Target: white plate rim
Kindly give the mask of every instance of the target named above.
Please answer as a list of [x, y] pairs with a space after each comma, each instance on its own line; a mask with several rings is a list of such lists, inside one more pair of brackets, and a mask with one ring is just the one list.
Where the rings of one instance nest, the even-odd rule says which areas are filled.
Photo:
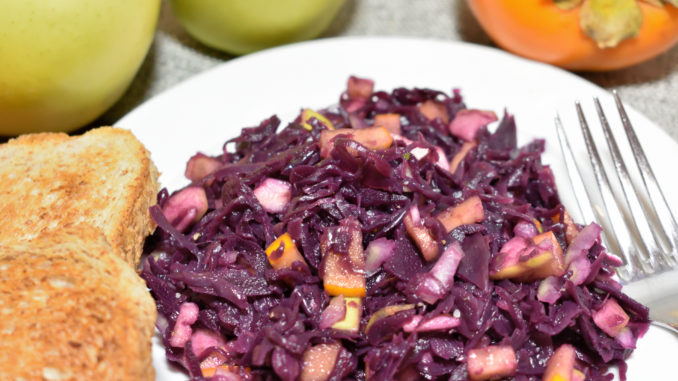
[[[184, 168], [175, 164], [179, 162], [185, 163], [188, 158], [187, 153], [195, 153], [203, 148], [196, 146], [172, 155], [176, 158], [171, 165], [165, 165], [168, 161], [162, 156], [173, 149], [166, 147], [177, 138], [171, 135], [163, 136], [153, 129], [167, 126], [153, 126], [149, 121], [156, 120], [160, 123], [168, 123], [168, 117], [162, 117], [169, 107], [178, 106], [176, 102], [187, 101], [198, 91], [217, 86], [219, 79], [234, 72], [241, 73], [243, 80], [252, 79], [255, 73], [248, 72], [248, 67], [261, 67], [268, 60], [272, 66], [277, 58], [294, 56], [307, 58], [315, 52], [340, 51], [346, 55], [352, 49], [370, 47], [399, 46], [418, 53], [425, 49], [441, 49], [440, 56], [449, 56], [450, 51], [497, 60], [497, 65], [518, 67], [534, 76], [542, 76], [557, 82], [553, 90], [558, 91], [557, 85], [568, 84], [571, 88], [564, 89], [564, 96], [555, 101], [550, 114], [561, 114], [566, 125], [574, 126], [575, 118], [568, 113], [573, 110], [572, 87], [582, 96], [600, 98], [604, 104], [611, 104], [611, 96], [606, 90], [574, 74], [549, 65], [528, 60], [494, 48], [462, 42], [397, 36], [393, 37], [344, 37], [314, 40], [270, 49], [234, 59], [198, 74], [145, 102], [118, 121], [115, 125], [130, 130], [146, 145], [164, 177], [160, 180], [172, 190], [180, 186]], [[678, 152], [678, 144], [663, 130], [627, 104], [627, 110], [644, 145], [658, 146], [660, 151]], [[676, 188], [676, 181], [668, 181], [660, 175], [667, 172], [664, 164], [660, 170], [656, 170], [665, 189], [667, 184]], [[249, 124], [233, 127], [238, 128], [255, 124], [270, 115], [250, 115]], [[162, 359], [156, 357], [163, 351], [155, 346], [154, 351], [154, 362], [166, 372]], [[293, 113], [303, 106], [323, 107], [327, 102], [312, 105], [300, 104], [293, 110], [281, 110], [275, 111]], [[651, 164], [660, 163], [657, 152], [649, 152]], [[380, 76], [372, 75], [378, 89], [391, 90], [380, 85]], [[479, 100], [467, 103], [469, 107], [484, 107]], [[402, 85], [416, 86], [416, 74], [413, 81], [403, 80]], [[450, 86], [457, 87], [453, 82], [437, 89], [449, 92]], [[200, 126], [190, 126], [194, 134], [202, 131]], [[518, 128], [521, 132], [520, 114], [509, 109], [518, 117]], [[215, 149], [214, 140], [206, 136], [204, 142], [210, 140], [211, 148]], [[564, 106], [561, 101], [568, 96], [570, 104]], [[157, 379], [162, 379], [171, 373], [159, 373]], [[546, 128], [552, 129], [552, 124], [544, 127], [545, 135], [551, 135]], [[191, 113], [193, 108], [189, 105], [182, 112]], [[583, 146], [578, 146], [575, 152], [582, 155]], [[524, 142], [538, 136], [523, 137]], [[396, 67], [403, 62], [394, 62]], [[463, 94], [466, 87], [460, 86]], [[616, 133], [619, 127], [612, 126]], [[234, 82], [230, 85], [243, 86]], [[495, 112], [503, 111], [495, 107]], [[364, 73], [354, 72], [358, 76]], [[535, 79], [526, 78], [528, 82]]]

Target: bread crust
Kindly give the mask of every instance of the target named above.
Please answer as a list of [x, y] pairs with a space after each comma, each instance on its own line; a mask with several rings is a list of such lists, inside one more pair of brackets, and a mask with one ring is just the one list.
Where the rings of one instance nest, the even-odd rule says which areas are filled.
[[70, 227], [58, 232], [49, 231], [32, 240], [14, 243], [0, 243], [0, 380], [154, 380], [151, 352], [151, 343], [156, 315], [156, 308], [144, 282], [131, 267], [114, 253], [106, 238], [95, 228], [81, 225]]
[[129, 130], [110, 127], [102, 127], [74, 137], [61, 133], [46, 133], [23, 135], [0, 146], [0, 201], [0, 242], [13, 242], [33, 239], [50, 230], [67, 228], [84, 223], [91, 224], [103, 233], [115, 253], [132, 266], [136, 266], [139, 261], [145, 237], [156, 228], [147, 209], [155, 203], [158, 190], [158, 172], [151, 160], [148, 152]]

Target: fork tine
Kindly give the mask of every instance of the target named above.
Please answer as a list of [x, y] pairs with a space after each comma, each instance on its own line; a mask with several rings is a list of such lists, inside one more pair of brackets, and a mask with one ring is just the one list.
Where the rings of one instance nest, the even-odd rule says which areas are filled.
[[585, 223], [596, 221], [595, 214], [590, 206], [592, 203], [585, 186], [582, 180], [582, 176], [577, 165], [560, 117], [558, 115], [555, 119], [556, 129], [562, 153], [570, 181], [575, 197], [580, 215]]
[[[584, 183], [583, 178], [571, 147], [566, 133], [559, 115], [555, 117], [555, 123], [561, 150], [570, 182], [571, 189], [574, 193], [580, 215], [584, 223], [596, 222], [600, 222], [596, 215], [594, 208], [595, 204], [591, 200], [588, 189]], [[619, 243], [613, 237], [609, 237], [605, 234], [601, 235], [604, 245], [608, 250], [616, 249], [613, 251], [618, 252]], [[626, 275], [622, 277], [625, 280], [630, 279], [630, 276]]]
[[612, 158], [618, 178], [621, 183], [627, 206], [630, 211], [641, 239], [640, 243], [649, 255], [650, 265], [653, 269], [657, 269], [660, 264], [659, 258], [664, 262], [660, 265], [668, 265], [667, 259], [664, 256], [663, 250], [658, 246], [659, 240], [653, 233], [652, 229], [649, 222], [650, 217], [640, 203], [638, 192], [632, 183], [626, 166], [621, 155], [620, 151], [598, 98], [596, 96], [594, 103]]
[[[586, 120], [579, 102], [575, 102], [576, 109], [587, 149], [597, 184], [603, 200], [603, 207], [608, 218], [614, 235], [619, 243], [619, 249], [625, 262], [625, 274], [620, 274], [620, 276], [625, 275], [629, 279], [635, 278], [638, 273], [637, 265], [641, 267], [642, 271], [649, 273], [653, 272], [653, 268], [648, 266], [649, 262], [647, 256], [643, 253], [639, 252], [633, 243], [629, 234], [625, 234], [627, 229], [619, 224], [624, 224], [624, 219], [613, 195], [610, 184], [605, 172], [599, 155]], [[645, 260], [636, 260], [641, 258]]]
[[617, 92], [613, 91], [615, 102], [628, 140], [634, 155], [634, 158], [639, 169], [647, 192], [654, 209], [660, 222], [661, 229], [671, 246], [668, 251], [672, 253], [674, 265], [678, 264], [678, 225], [659, 186], [654, 174], [637, 137], [623, 105]]

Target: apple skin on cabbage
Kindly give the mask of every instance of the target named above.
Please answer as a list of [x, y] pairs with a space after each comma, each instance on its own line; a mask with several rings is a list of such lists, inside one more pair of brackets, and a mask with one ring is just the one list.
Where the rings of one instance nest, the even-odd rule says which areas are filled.
[[316, 37], [326, 29], [346, 0], [179, 0], [170, 0], [174, 13], [186, 31], [197, 40], [210, 47], [238, 55], [244, 54], [278, 45], [306, 40]]
[[160, 8], [160, 0], [19, 0], [0, 0], [0, 135], [8, 135], [44, 131], [71, 131], [89, 123], [98, 117], [120, 98], [134, 77], [145, 57], [153, 39]]

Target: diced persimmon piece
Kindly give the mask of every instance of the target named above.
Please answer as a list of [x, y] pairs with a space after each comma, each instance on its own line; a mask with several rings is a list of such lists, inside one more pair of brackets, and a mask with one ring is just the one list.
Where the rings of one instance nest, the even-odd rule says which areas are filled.
[[332, 140], [336, 137], [341, 135], [346, 136], [371, 150], [379, 150], [389, 148], [393, 142], [393, 138], [387, 129], [382, 126], [375, 126], [359, 129], [342, 128], [331, 131], [327, 130], [321, 131], [319, 141], [321, 157], [328, 158], [333, 148], [333, 144]]
[[429, 100], [422, 103], [418, 106], [420, 112], [427, 118], [431, 120], [438, 118], [445, 124], [449, 123], [449, 115], [446, 108], [444, 104], [433, 100]]
[[599, 310], [593, 313], [593, 319], [595, 324], [606, 333], [613, 338], [618, 336], [624, 329], [627, 325], [630, 319], [628, 315], [614, 298], [607, 299]]
[[202, 179], [208, 175], [214, 172], [223, 165], [219, 160], [212, 158], [200, 153], [199, 153], [191, 157], [188, 161], [185, 172], [185, 177], [191, 181], [196, 182]]
[[329, 344], [318, 344], [307, 349], [303, 354], [302, 367], [300, 378], [301, 381], [326, 381], [329, 377], [336, 363], [339, 353], [341, 349], [341, 345], [337, 343], [333, 343]]
[[353, 333], [358, 333], [360, 326], [360, 322], [362, 315], [362, 299], [358, 297], [344, 297], [346, 312], [344, 319], [335, 323], [331, 327], [335, 329]]
[[239, 373], [239, 367], [232, 365], [220, 365], [215, 367], [211, 367], [201, 368], [202, 376], [206, 378], [210, 378], [216, 376], [224, 376], [225, 378], [227, 375], [229, 380], [240, 380], [241, 378], [238, 373]]
[[[334, 296], [341, 295], [355, 297], [364, 297], [366, 293], [365, 266], [365, 257], [362, 245], [362, 233], [360, 224], [355, 217], [349, 217], [339, 222], [341, 225], [327, 228], [320, 239], [321, 253], [324, 264], [321, 272], [325, 291]], [[335, 252], [332, 248], [334, 240], [348, 235], [350, 239], [346, 253]]]
[[479, 129], [499, 119], [493, 111], [489, 111], [470, 109], [464, 109], [457, 112], [452, 120], [449, 124], [449, 130], [451, 134], [460, 138], [466, 141], [470, 141], [474, 140]]
[[372, 95], [374, 87], [374, 81], [368, 79], [350, 76], [347, 82], [347, 88], [346, 93], [350, 99], [361, 98], [368, 98]]
[[[406, 230], [421, 252], [426, 261], [433, 261], [439, 254], [440, 248], [438, 243], [434, 239], [429, 229], [419, 222], [415, 224], [412, 213], [416, 206], [413, 206], [408, 213], [406, 213], [403, 220]], [[416, 213], [418, 216], [418, 211]]]
[[467, 368], [470, 380], [475, 381], [495, 379], [506, 377], [514, 375], [517, 368], [517, 360], [515, 352], [511, 346], [499, 346], [495, 345], [482, 348], [474, 349], [470, 350], [467, 357]]
[[396, 113], [387, 113], [383, 114], [379, 114], [374, 117], [374, 126], [381, 126], [386, 128], [391, 134], [400, 135], [402, 131], [401, 130], [400, 115]]
[[461, 162], [471, 149], [477, 146], [477, 141], [474, 140], [469, 142], [464, 142], [457, 153], [454, 156], [450, 162], [449, 169], [450, 172], [454, 173]]
[[572, 381], [575, 361], [575, 352], [574, 347], [568, 344], [563, 344], [556, 349], [547, 362], [546, 369], [542, 378], [542, 381]]
[[371, 315], [369, 320], [365, 327], [364, 331], [367, 335], [367, 333], [375, 322], [381, 319], [394, 315], [399, 312], [410, 310], [415, 308], [415, 304], [407, 304], [403, 305], [392, 305], [384, 307], [375, 312]]
[[[284, 233], [268, 246], [265, 251], [269, 262], [274, 269], [279, 269], [290, 268], [294, 262], [300, 262], [306, 265], [306, 262], [294, 243], [291, 237], [288, 233]], [[282, 245], [282, 252], [278, 251]]]
[[301, 121], [302, 127], [309, 131], [313, 129], [313, 126], [309, 122], [311, 118], [314, 118], [320, 122], [325, 125], [328, 130], [334, 130], [335, 128], [332, 122], [324, 116], [317, 112], [310, 109], [303, 109], [301, 117]]
[[449, 232], [461, 225], [469, 224], [481, 222], [485, 217], [482, 202], [478, 196], [473, 196], [457, 205], [449, 208], [437, 215], [437, 219], [441, 222], [447, 231]]

